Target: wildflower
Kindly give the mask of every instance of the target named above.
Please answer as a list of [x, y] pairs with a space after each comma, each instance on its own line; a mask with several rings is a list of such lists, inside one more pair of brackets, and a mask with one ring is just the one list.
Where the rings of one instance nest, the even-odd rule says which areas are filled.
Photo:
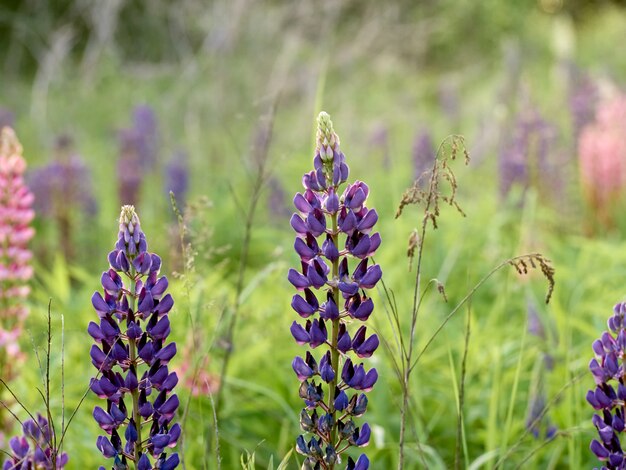
[[165, 189], [168, 196], [170, 191], [174, 193], [178, 205], [181, 209], [184, 207], [189, 187], [189, 177], [188, 156], [184, 151], [180, 150], [173, 154], [171, 159], [167, 164], [165, 168]]
[[67, 453], [64, 452], [60, 453], [53, 444], [54, 440], [53, 431], [50, 427], [48, 421], [40, 415], [37, 415], [36, 421], [31, 419], [24, 422], [22, 427], [23, 431], [23, 436], [17, 436], [12, 438], [9, 442], [10, 451], [9, 456], [5, 461], [3, 465], [3, 470], [14, 470], [29, 469], [52, 470], [63, 469], [67, 464], [69, 459]]
[[574, 78], [569, 89], [568, 101], [575, 145], [577, 145], [583, 129], [594, 120], [595, 110], [599, 95], [599, 91], [597, 85], [587, 74], [574, 70]]
[[24, 183], [23, 175], [27, 164], [22, 155], [22, 148], [12, 129], [4, 127], [0, 136], [0, 315], [2, 322], [0, 329], [0, 367], [4, 378], [10, 378], [15, 372], [11, 368], [22, 355], [19, 348], [18, 342], [28, 310], [25, 304], [25, 299], [29, 294], [30, 290], [27, 283], [34, 273], [30, 263], [32, 255], [27, 245], [35, 233], [30, 224], [35, 215], [32, 209], [33, 196]]
[[607, 226], [612, 225], [615, 210], [626, 184], [626, 143], [623, 138], [626, 127], [626, 95], [618, 95], [600, 104], [596, 113], [595, 121], [584, 128], [580, 136], [578, 145], [579, 151], [580, 176], [585, 196], [590, 206], [598, 216], [600, 222]]
[[158, 144], [158, 125], [156, 115], [152, 107], [145, 105], [137, 105], [133, 111], [133, 128], [140, 137], [138, 144], [138, 153], [140, 163], [143, 169], [149, 170], [157, 162]]
[[158, 141], [158, 132], [156, 116], [152, 108], [146, 105], [140, 105], [133, 110], [133, 127], [121, 130], [118, 135], [120, 151], [117, 167], [118, 177], [118, 193], [120, 201], [124, 204], [138, 204], [144, 175], [148, 171], [152, 170], [157, 161]]
[[70, 137], [63, 135], [57, 139], [54, 158], [49, 164], [34, 170], [28, 175], [28, 184], [35, 197], [34, 207], [38, 216], [53, 220], [56, 224], [63, 253], [67, 259], [72, 259], [75, 253], [77, 226], [81, 224], [80, 216], [93, 216], [97, 211], [97, 203], [93, 195], [90, 172], [81, 156], [74, 151], [72, 142]]
[[[354, 332], [354, 325], [365, 321], [373, 311], [373, 303], [366, 293], [381, 279], [382, 271], [378, 265], [369, 263], [369, 259], [380, 245], [380, 234], [371, 232], [378, 218], [376, 211], [365, 206], [370, 188], [360, 180], [348, 185], [340, 196], [339, 189], [347, 180], [349, 171], [328, 114], [321, 112], [318, 118], [317, 144], [313, 170], [303, 176], [304, 192], [295, 195], [294, 204], [298, 212], [291, 217], [291, 224], [297, 234], [295, 248], [301, 259], [301, 270], [290, 269], [288, 279], [301, 294], [293, 296], [292, 307], [305, 321], [292, 323], [291, 332], [298, 344], [321, 350], [316, 357], [309, 351], [293, 360], [292, 367], [301, 383], [299, 394], [306, 404], [300, 415], [301, 428], [311, 437], [298, 436], [295, 449], [306, 457], [303, 468], [334, 469], [344, 451], [351, 446], [364, 447], [369, 442], [370, 428], [367, 422], [358, 427], [353, 418], [363, 415], [367, 407], [366, 392], [371, 390], [379, 377], [375, 368], [367, 369], [361, 359], [370, 357], [379, 346], [377, 334], [369, 334], [364, 323]], [[348, 468], [366, 470], [370, 463], [363, 454], [356, 463], [348, 458]]]
[[425, 172], [429, 171], [432, 167], [436, 157], [436, 150], [431, 135], [425, 128], [415, 136], [412, 150], [414, 173], [414, 180], [420, 180], [424, 186], [428, 183], [424, 178], [420, 179]]
[[524, 191], [532, 186], [539, 187], [544, 181], [549, 181], [554, 185], [554, 171], [548, 158], [550, 150], [554, 143], [555, 131], [552, 125], [546, 122], [536, 109], [528, 108], [518, 116], [511, 138], [506, 143], [499, 156], [500, 188], [501, 195], [506, 196], [514, 185], [520, 185]]
[[277, 220], [282, 219], [292, 213], [285, 202], [286, 198], [284, 188], [280, 180], [274, 177], [271, 177], [268, 182], [269, 190], [268, 204], [269, 208], [269, 212], [272, 217]]
[[147, 243], [133, 206], [122, 206], [119, 235], [115, 248], [108, 256], [110, 269], [102, 274], [101, 280], [103, 291], [94, 293], [92, 303], [99, 317], [99, 323], [90, 322], [88, 332], [96, 342], [91, 349], [92, 362], [101, 375], [91, 379], [91, 390], [99, 397], [106, 400], [106, 408], [98, 406], [93, 411], [94, 418], [107, 435], [98, 436], [96, 445], [106, 458], [115, 458], [115, 469], [127, 468], [127, 462], [132, 461], [138, 469], [175, 468], [179, 461], [177, 453], [167, 456], [166, 448], [175, 446], [181, 432], [180, 426], [172, 422], [180, 401], [173, 390], [178, 381], [177, 373], [169, 371], [168, 364], [176, 353], [176, 343], [166, 341], [171, 329], [168, 314], [174, 303], [171, 295], [165, 293], [168, 285], [167, 277], [158, 277], [162, 260], [155, 254], [147, 252]]
[[15, 124], [15, 117], [13, 113], [8, 109], [0, 106], [0, 130], [5, 127], [9, 127], [14, 128]]
[[620, 440], [625, 430], [625, 420], [623, 404], [626, 399], [626, 387], [624, 383], [625, 373], [620, 361], [626, 350], [626, 332], [625, 325], [626, 303], [619, 303], [614, 306], [613, 314], [608, 320], [608, 329], [592, 345], [594, 357], [588, 366], [594, 378], [596, 385], [595, 389], [587, 391], [586, 399], [598, 413], [593, 415], [592, 422], [598, 431], [599, 439], [591, 440], [590, 449], [607, 469], [623, 469], [626, 465], [626, 461]]
[[130, 204], [138, 204], [140, 192], [144, 175], [140, 162], [140, 157], [141, 135], [134, 129], [124, 129], [119, 132], [118, 136], [120, 148], [120, 153], [117, 165], [118, 195], [120, 202]]
[[368, 141], [368, 147], [373, 155], [382, 156], [382, 162], [383, 168], [388, 169], [391, 167], [389, 136], [389, 128], [383, 123], [378, 121], [371, 132]]

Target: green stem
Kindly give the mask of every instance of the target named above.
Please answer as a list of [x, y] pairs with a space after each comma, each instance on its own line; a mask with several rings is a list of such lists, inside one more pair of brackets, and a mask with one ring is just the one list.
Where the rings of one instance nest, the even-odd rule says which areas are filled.
[[[141, 416], [139, 413], [139, 389], [137, 388], [131, 392], [133, 404], [132, 416], [134, 421], [137, 432], [137, 442], [134, 448], [134, 466], [136, 470], [138, 468], [138, 464], [142, 449], [141, 424]], [[130, 311], [135, 313], [136, 287], [136, 274], [134, 268], [131, 268], [131, 276], [129, 302]], [[131, 364], [135, 369], [135, 373], [139, 379], [137, 372], [137, 362], [138, 358], [137, 353], [136, 340], [129, 338], [130, 360]]]
[[[339, 373], [339, 351], [337, 347], [340, 321], [338, 318], [332, 321], [331, 350], [331, 365], [335, 375], [329, 386], [329, 399], [328, 406], [333, 419], [334, 424], [336, 412], [334, 405], [335, 395], [335, 390], [337, 385]], [[332, 240], [335, 246], [338, 247], [338, 232], [337, 215], [336, 213], [331, 216], [332, 224]], [[339, 259], [332, 262], [332, 280], [338, 280], [339, 268]], [[340, 295], [338, 287], [335, 285], [332, 289], [333, 298], [338, 308], [340, 304]], [[332, 428], [330, 438], [333, 447], [337, 436], [337, 427], [335, 423]], [[328, 468], [334, 470], [334, 465], [330, 464]]]

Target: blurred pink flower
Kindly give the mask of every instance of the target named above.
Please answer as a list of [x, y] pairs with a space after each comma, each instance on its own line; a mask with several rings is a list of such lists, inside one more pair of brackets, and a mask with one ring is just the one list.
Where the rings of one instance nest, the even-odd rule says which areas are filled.
[[208, 371], [208, 356], [206, 356], [198, 363], [194, 362], [192, 348], [186, 347], [183, 352], [183, 356], [182, 365], [176, 371], [182, 380], [182, 385], [191, 392], [191, 395], [195, 397], [200, 396], [207, 396], [216, 394], [220, 386], [220, 380], [219, 376]]
[[612, 215], [618, 203], [623, 196], [626, 185], [626, 123], [626, 95], [617, 95], [599, 105], [596, 114], [595, 121], [588, 125], [583, 129], [579, 139], [579, 152], [580, 176], [584, 194], [590, 206], [596, 213], [600, 222], [606, 225], [612, 225]]
[[0, 370], [5, 378], [10, 377], [9, 365], [14, 365], [15, 360], [22, 358], [18, 341], [22, 331], [23, 322], [29, 311], [23, 303], [29, 292], [28, 281], [33, 275], [33, 269], [30, 265], [32, 254], [27, 245], [35, 232], [30, 224], [34, 217], [32, 206], [34, 199], [24, 182], [23, 175], [26, 168], [26, 163], [22, 155], [22, 147], [12, 129], [6, 126], [0, 133], [0, 307], [0, 316], [2, 323], [0, 330], [0, 356], [4, 364], [0, 363]]

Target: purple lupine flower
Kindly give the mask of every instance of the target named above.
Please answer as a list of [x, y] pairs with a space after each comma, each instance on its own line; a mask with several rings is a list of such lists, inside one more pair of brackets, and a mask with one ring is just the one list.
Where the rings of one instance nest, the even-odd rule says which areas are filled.
[[53, 161], [47, 165], [35, 169], [28, 174], [28, 184], [35, 197], [34, 207], [37, 214], [42, 217], [54, 220], [58, 228], [63, 252], [67, 259], [72, 259], [75, 251], [75, 242], [76, 226], [80, 224], [80, 216], [94, 216], [97, 212], [97, 203], [92, 190], [90, 170], [86, 165], [82, 157], [74, 151], [71, 139], [66, 135], [58, 137]]
[[389, 144], [389, 129], [383, 122], [377, 123], [372, 131], [368, 140], [369, 148], [374, 152], [382, 155], [382, 162], [383, 168], [388, 169], [391, 167], [391, 162]]
[[179, 461], [177, 453], [167, 455], [166, 448], [175, 446], [181, 432], [180, 425], [171, 423], [179, 405], [179, 399], [172, 391], [178, 381], [177, 373], [169, 371], [168, 364], [176, 352], [176, 343], [166, 341], [171, 329], [168, 314], [174, 304], [171, 295], [165, 293], [168, 286], [167, 277], [159, 277], [161, 258], [147, 251], [147, 243], [133, 206], [123, 206], [120, 218], [120, 230], [115, 248], [108, 256], [110, 269], [102, 274], [101, 280], [103, 291], [94, 293], [92, 303], [100, 322], [90, 322], [88, 331], [95, 341], [91, 349], [91, 359], [99, 374], [91, 380], [91, 390], [99, 397], [106, 400], [106, 408], [96, 406], [93, 417], [106, 434], [98, 437], [96, 445], [106, 458], [115, 458], [114, 469], [128, 468], [128, 461], [134, 462], [136, 469], [176, 468]]
[[10, 451], [9, 456], [5, 461], [3, 465], [3, 470], [16, 470], [29, 469], [52, 470], [63, 469], [67, 464], [69, 459], [67, 453], [61, 452], [53, 446], [54, 438], [53, 434], [54, 430], [50, 427], [48, 421], [42, 416], [38, 414], [36, 420], [30, 419], [24, 422], [22, 426], [23, 432], [23, 436], [17, 436], [12, 438], [9, 442]]
[[507, 195], [513, 185], [518, 184], [525, 190], [529, 187], [545, 181], [550, 181], [551, 185], [555, 184], [556, 173], [549, 159], [549, 153], [554, 144], [555, 134], [555, 128], [543, 118], [536, 109], [528, 108], [519, 115], [510, 138], [506, 141], [499, 155], [500, 191], [503, 196]]
[[599, 99], [599, 92], [598, 87], [588, 74], [580, 72], [575, 74], [569, 89], [568, 101], [573, 133], [574, 145], [578, 145], [579, 138], [582, 132], [583, 128], [590, 124], [594, 121], [597, 106]]
[[422, 181], [425, 186], [428, 182], [423, 178], [419, 179], [428, 171], [432, 169], [436, 156], [436, 150], [430, 132], [424, 128], [423, 130], [416, 134], [413, 144], [412, 151], [414, 174], [414, 180]]
[[539, 380], [534, 389], [530, 393], [530, 397], [528, 415], [526, 422], [526, 429], [537, 439], [551, 439], [556, 435], [558, 428], [552, 424], [545, 408], [546, 404], [545, 392], [543, 386], [544, 378], [545, 374], [553, 369], [554, 365], [554, 358], [548, 351], [551, 349], [548, 347], [546, 331], [538, 312], [533, 302], [529, 300], [527, 303], [527, 327], [530, 334], [536, 337], [541, 341], [543, 361], [543, 365], [539, 369]]
[[[364, 414], [367, 406], [366, 392], [371, 390], [379, 377], [375, 368], [367, 369], [361, 359], [370, 357], [379, 346], [377, 334], [370, 334], [363, 323], [355, 332], [350, 330], [366, 320], [373, 311], [373, 303], [366, 291], [374, 287], [383, 274], [379, 266], [368, 261], [381, 243], [380, 234], [371, 232], [378, 218], [376, 211], [365, 206], [369, 189], [361, 180], [348, 185], [340, 195], [339, 189], [347, 180], [349, 171], [328, 114], [321, 112], [318, 118], [317, 144], [313, 170], [303, 176], [304, 192], [295, 195], [294, 204], [298, 212], [292, 215], [291, 224], [297, 235], [294, 247], [301, 260], [301, 269], [289, 269], [288, 279], [301, 294], [295, 294], [291, 306], [305, 321], [292, 323], [291, 331], [297, 343], [315, 349], [321, 346], [317, 358], [309, 351], [293, 360], [292, 367], [301, 383], [299, 393], [306, 406], [300, 414], [301, 428], [310, 436], [300, 435], [296, 441], [296, 450], [306, 456], [303, 469], [333, 469], [341, 460], [341, 454], [350, 446], [364, 447], [370, 439], [370, 428], [367, 422], [358, 427], [353, 419]], [[349, 457], [346, 469], [366, 470], [370, 465], [367, 458], [363, 453], [356, 463]]]
[[22, 357], [18, 342], [28, 311], [25, 300], [30, 291], [28, 282], [34, 273], [30, 262], [32, 254], [28, 247], [28, 243], [35, 233], [30, 224], [34, 217], [34, 211], [32, 210], [33, 196], [24, 182], [23, 175], [26, 168], [26, 163], [22, 155], [22, 147], [12, 129], [6, 127], [1, 130], [0, 139], [0, 317], [2, 321], [0, 328], [0, 356], [3, 360], [0, 365], [2, 376], [6, 379], [11, 377], [17, 364]]
[[592, 345], [594, 357], [588, 366], [594, 378], [596, 385], [595, 389], [587, 391], [586, 399], [598, 413], [593, 416], [592, 421], [599, 434], [599, 440], [593, 439], [590, 445], [590, 449], [603, 464], [603, 468], [612, 469], [626, 469], [626, 461], [620, 440], [625, 430], [624, 402], [626, 398], [626, 386], [624, 382], [626, 373], [621, 362], [626, 350], [626, 303], [619, 303], [614, 306], [613, 314], [608, 320], [608, 329]]
[[15, 117], [14, 113], [10, 110], [4, 107], [0, 107], [0, 130], [5, 127], [15, 128]]
[[146, 170], [151, 169], [155, 164], [157, 160], [158, 146], [158, 125], [156, 115], [153, 108], [147, 105], [137, 105], [133, 111], [133, 128], [141, 138], [138, 144], [138, 154], [141, 167]]
[[133, 123], [132, 127], [120, 130], [118, 136], [120, 152], [117, 164], [118, 182], [118, 192], [120, 203], [138, 205], [144, 175], [153, 169], [157, 160], [158, 146], [158, 131], [156, 115], [151, 107], [146, 105], [138, 105], [133, 112]]
[[556, 434], [558, 430], [550, 421], [548, 417], [543, 414], [545, 406], [546, 406], [545, 393], [540, 389], [531, 396], [529, 411], [526, 423], [526, 427], [536, 439], [552, 439]]
[[179, 150], [173, 154], [171, 159], [167, 164], [165, 168], [165, 189], [168, 196], [170, 191], [174, 193], [177, 203], [181, 209], [184, 207], [189, 187], [189, 173], [188, 156], [184, 151]]
[[286, 196], [284, 188], [280, 180], [274, 177], [271, 177], [268, 182], [269, 192], [268, 203], [270, 216], [277, 220], [282, 220], [291, 214], [291, 212], [286, 203]]
[[118, 134], [120, 148], [120, 152], [117, 164], [118, 195], [119, 201], [125, 204], [138, 205], [139, 198], [144, 175], [140, 161], [140, 157], [141, 135], [134, 129], [122, 129]]
[[459, 119], [460, 111], [458, 87], [452, 80], [441, 80], [438, 89], [438, 98], [440, 107], [450, 122], [456, 123]]

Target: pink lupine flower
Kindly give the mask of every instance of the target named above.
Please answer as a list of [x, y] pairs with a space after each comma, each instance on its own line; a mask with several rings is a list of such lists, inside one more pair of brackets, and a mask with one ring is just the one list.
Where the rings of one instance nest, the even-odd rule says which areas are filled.
[[597, 110], [595, 121], [584, 128], [579, 139], [579, 157], [581, 181], [586, 199], [593, 210], [597, 213], [599, 221], [606, 226], [612, 225], [612, 216], [619, 201], [623, 196], [626, 185], [626, 142], [623, 137], [626, 133], [626, 95], [618, 95], [600, 105]]
[[30, 262], [32, 256], [27, 244], [34, 235], [34, 231], [30, 224], [35, 215], [32, 206], [34, 198], [26, 186], [23, 177], [26, 166], [22, 153], [22, 148], [12, 128], [4, 127], [0, 136], [0, 316], [3, 320], [0, 330], [0, 368], [5, 378], [10, 376], [12, 371], [7, 370], [8, 364], [12, 364], [22, 356], [19, 347], [18, 342], [24, 320], [28, 313], [24, 302], [29, 293], [28, 280], [34, 275]]

